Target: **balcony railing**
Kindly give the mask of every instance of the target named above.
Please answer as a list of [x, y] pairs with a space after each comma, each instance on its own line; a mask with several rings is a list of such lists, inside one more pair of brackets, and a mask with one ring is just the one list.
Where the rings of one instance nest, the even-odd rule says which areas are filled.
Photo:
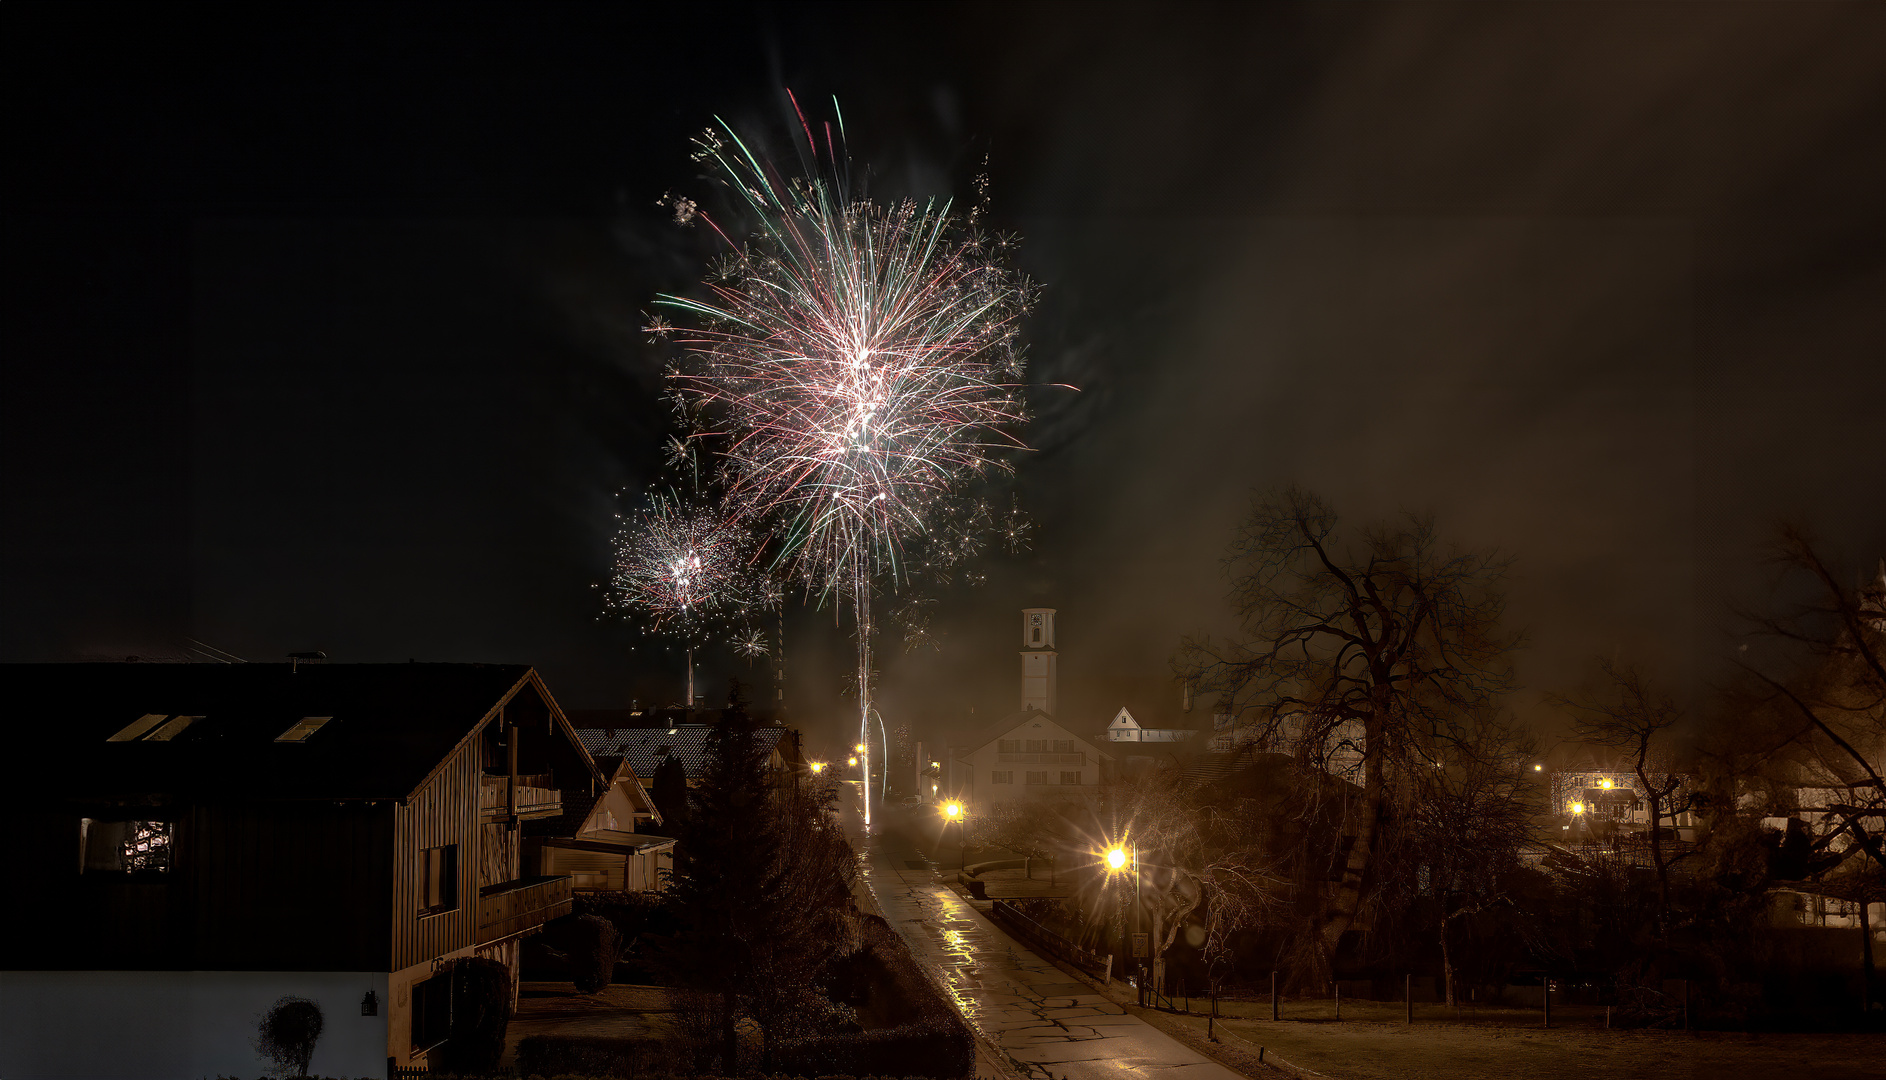
[[[516, 792], [516, 810], [520, 818], [541, 818], [559, 816], [562, 812], [560, 790], [552, 786], [553, 780], [550, 774], [519, 774]], [[488, 776], [481, 777], [480, 794], [481, 818], [488, 821], [501, 819], [506, 815], [508, 804], [507, 790], [509, 782], [508, 776]]]
[[998, 753], [998, 764], [1035, 764], [1086, 765], [1086, 754], [1082, 753]]
[[519, 879], [480, 889], [478, 913], [477, 943], [481, 944], [525, 932], [570, 912], [572, 908], [572, 878], [567, 875]]

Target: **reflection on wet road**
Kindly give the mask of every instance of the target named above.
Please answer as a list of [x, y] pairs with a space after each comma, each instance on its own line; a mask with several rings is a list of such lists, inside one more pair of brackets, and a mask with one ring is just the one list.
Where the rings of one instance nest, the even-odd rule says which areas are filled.
[[862, 874], [881, 912], [963, 1012], [1014, 1069], [1032, 1080], [1117, 1080], [1122, 1076], [1155, 1074], [1177, 1080], [1243, 1080], [1238, 1074], [1204, 1057], [1133, 1016], [1005, 934], [965, 900], [941, 884], [924, 855], [899, 833], [881, 829], [865, 840], [853, 816], [853, 842], [866, 854]]

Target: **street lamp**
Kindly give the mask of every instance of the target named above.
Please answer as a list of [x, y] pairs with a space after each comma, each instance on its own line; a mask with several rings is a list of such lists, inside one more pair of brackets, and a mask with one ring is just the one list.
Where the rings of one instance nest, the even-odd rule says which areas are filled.
[[[1143, 876], [1140, 871], [1137, 855], [1137, 844], [1133, 843], [1131, 851], [1131, 859], [1135, 880], [1134, 917], [1133, 937], [1136, 941], [1141, 932], [1141, 913], [1143, 894]], [[1130, 856], [1125, 845], [1116, 845], [1107, 852], [1106, 861], [1110, 872], [1123, 870]], [[1141, 1006], [1145, 1003], [1146, 965], [1140, 961], [1137, 965], [1139, 970], [1138, 985]], [[1136, 962], [1142, 959], [1135, 955]]]
[[1574, 815], [1580, 815], [1584, 814], [1586, 808], [1584, 802], [1574, 802], [1571, 806], [1571, 810]]
[[959, 871], [965, 868], [966, 850], [966, 822], [964, 818], [964, 808], [960, 802], [953, 800], [944, 807], [945, 821], [945, 834], [950, 823], [959, 823]]
[[821, 774], [825, 766], [825, 763], [815, 761], [810, 763], [810, 769], [815, 774]]
[[848, 758], [848, 766], [852, 767], [856, 767], [858, 763], [858, 759], [855, 755]]

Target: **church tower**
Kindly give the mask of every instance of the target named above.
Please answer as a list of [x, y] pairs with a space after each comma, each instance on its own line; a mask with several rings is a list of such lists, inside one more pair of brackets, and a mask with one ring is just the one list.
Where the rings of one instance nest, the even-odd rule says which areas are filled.
[[1054, 631], [1055, 609], [1046, 608], [1023, 609], [1022, 704], [1023, 709], [1035, 708], [1054, 716], [1058, 708], [1057, 678], [1058, 670]]

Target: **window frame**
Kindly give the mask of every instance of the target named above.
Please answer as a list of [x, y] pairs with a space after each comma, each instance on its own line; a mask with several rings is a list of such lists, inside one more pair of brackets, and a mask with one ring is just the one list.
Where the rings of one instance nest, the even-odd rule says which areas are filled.
[[[415, 884], [419, 902], [419, 917], [424, 918], [455, 911], [459, 909], [457, 843], [419, 849]], [[434, 876], [431, 855], [439, 852], [437, 882], [438, 903], [428, 904], [433, 895]]]

